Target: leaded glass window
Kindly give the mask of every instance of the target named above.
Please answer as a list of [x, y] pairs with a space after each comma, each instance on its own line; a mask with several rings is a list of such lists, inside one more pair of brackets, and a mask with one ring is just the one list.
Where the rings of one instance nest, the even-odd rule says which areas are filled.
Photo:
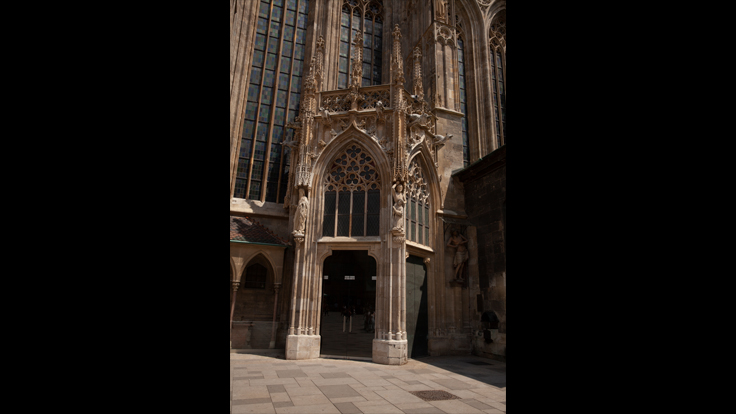
[[407, 191], [408, 209], [406, 216], [406, 223], [407, 239], [420, 244], [429, 245], [430, 225], [430, 204], [428, 187], [418, 160], [415, 158], [410, 165], [406, 191]]
[[376, 170], [375, 160], [361, 148], [356, 145], [351, 145], [345, 152], [338, 156], [325, 176], [325, 198], [322, 235], [326, 237], [346, 237], [379, 236], [380, 197], [380, 180]]
[[255, 263], [251, 265], [246, 268], [244, 276], [244, 281], [241, 288], [248, 289], [265, 289], [266, 285], [267, 273], [267, 269], [263, 265]]
[[247, 96], [246, 111], [235, 182], [234, 197], [282, 203], [287, 191], [290, 162], [290, 152], [288, 147], [283, 147], [280, 143], [293, 138], [293, 130], [285, 128], [286, 123], [294, 120], [299, 109], [302, 72], [304, 68], [304, 54], [309, 4], [309, 0], [260, 0], [257, 18], [255, 41]]
[[505, 34], [506, 18], [506, 12], [503, 10], [493, 19], [490, 30], [490, 46], [491, 76], [493, 99], [495, 122], [496, 140], [497, 146], [505, 145], [506, 141], [505, 94], [505, 58], [506, 38]]
[[463, 156], [464, 166], [469, 166], [469, 148], [468, 125], [467, 115], [468, 115], [467, 107], [466, 103], [467, 99], [467, 94], [465, 70], [464, 65], [465, 61], [464, 50], [464, 41], [462, 36], [458, 36], [458, 49], [457, 47], [458, 56], [459, 86], [460, 94], [460, 102], [461, 112], [465, 115], [462, 119], [462, 130]]
[[356, 35], [362, 31], [363, 35], [363, 63], [363, 77], [361, 81], [362, 86], [376, 85], [381, 84], [382, 47], [383, 25], [382, 17], [383, 7], [381, 0], [343, 0], [343, 4], [340, 23], [341, 27], [338, 67], [338, 89], [347, 88], [352, 63], [350, 59], [352, 52], [351, 48], [356, 47], [353, 43]]

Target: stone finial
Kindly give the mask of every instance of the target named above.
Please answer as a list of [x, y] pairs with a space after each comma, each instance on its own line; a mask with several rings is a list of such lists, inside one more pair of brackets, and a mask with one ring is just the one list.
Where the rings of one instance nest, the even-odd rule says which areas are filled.
[[315, 56], [313, 56], [310, 62], [310, 66], [308, 74], [304, 82], [304, 94], [310, 94], [316, 92], [316, 87], [315, 72], [317, 64], [317, 60]]
[[317, 83], [316, 86], [318, 91], [321, 90], [322, 82], [324, 76], [323, 73], [324, 49], [324, 38], [320, 35], [317, 41], [316, 58], [315, 79]]
[[403, 59], [401, 53], [401, 44], [400, 40], [402, 36], [400, 30], [399, 26], [397, 23], [393, 32], [394, 40], [393, 40], [392, 63], [391, 67], [392, 73], [392, 79], [394, 83], [403, 84], [405, 80], [404, 81], [403, 64]]
[[325, 43], [324, 39], [322, 35], [320, 35], [317, 41], [317, 50], [324, 50], [324, 43]]
[[393, 34], [395, 40], [398, 39], [399, 39], [402, 37], [399, 25], [397, 24], [396, 23], [394, 30], [392, 34]]
[[350, 84], [351, 88], [356, 89], [361, 86], [362, 76], [362, 60], [363, 48], [362, 44], [363, 40], [363, 32], [358, 32], [355, 36], [354, 41], [353, 56], [351, 78]]
[[417, 46], [413, 51], [412, 55], [414, 64], [413, 76], [414, 94], [419, 101], [423, 101], [424, 97], [422, 81], [421, 66], [421, 60], [422, 56], [421, 49]]

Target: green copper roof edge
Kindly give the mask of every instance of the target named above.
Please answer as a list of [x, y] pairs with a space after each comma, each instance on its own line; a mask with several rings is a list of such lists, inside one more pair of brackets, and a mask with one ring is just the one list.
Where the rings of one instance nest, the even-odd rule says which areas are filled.
[[248, 244], [265, 245], [270, 246], [284, 247], [284, 248], [288, 247], [287, 245], [277, 244], [264, 243], [250, 242], [246, 241], [234, 240], [231, 239], [230, 242], [232, 242]]

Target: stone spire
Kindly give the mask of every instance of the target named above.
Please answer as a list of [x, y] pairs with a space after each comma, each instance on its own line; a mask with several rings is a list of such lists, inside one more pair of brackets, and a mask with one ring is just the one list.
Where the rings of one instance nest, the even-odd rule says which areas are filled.
[[316, 55], [317, 59], [316, 60], [317, 65], [315, 69], [315, 79], [317, 83], [316, 87], [318, 92], [322, 90], [322, 84], [324, 75], [323, 73], [324, 51], [324, 41], [323, 36], [320, 35], [317, 41]]
[[346, 99], [351, 102], [351, 111], [358, 111], [358, 103], [364, 99], [362, 94], [360, 94], [359, 89], [361, 87], [362, 77], [362, 58], [363, 52], [362, 42], [363, 36], [362, 32], [358, 32], [355, 36], [352, 58], [352, 68], [349, 87], [350, 91], [347, 96]]
[[399, 183], [403, 183], [406, 179], [405, 157], [406, 149], [406, 122], [407, 104], [404, 99], [404, 88], [403, 59], [401, 55], [400, 43], [401, 35], [398, 23], [393, 32], [393, 44], [391, 68], [391, 75], [392, 83], [391, 87], [393, 96], [392, 105], [394, 107], [393, 128], [394, 145], [393, 180]]
[[353, 47], [352, 68], [350, 84], [350, 88], [356, 89], [361, 87], [362, 75], [362, 60], [363, 48], [362, 43], [363, 36], [362, 32], [359, 32], [355, 35]]
[[299, 156], [296, 172], [295, 188], [310, 188], [312, 175], [312, 161], [311, 152], [314, 118], [316, 111], [316, 101], [317, 79], [315, 73], [320, 71], [317, 56], [312, 56], [308, 74], [305, 79], [303, 87], [303, 97], [298, 118], [301, 123], [301, 138], [299, 142]]
[[416, 46], [413, 52], [413, 62], [414, 66], [413, 75], [413, 91], [415, 95], [419, 101], [423, 101], [424, 99], [421, 70], [421, 60], [422, 56], [420, 48]]
[[400, 30], [399, 26], [400, 25], [396, 24], [393, 33], [394, 38], [393, 43], [391, 70], [392, 83], [400, 82], [402, 84], [405, 82], [403, 70], [403, 59], [401, 55], [401, 49], [400, 40], [402, 36]]

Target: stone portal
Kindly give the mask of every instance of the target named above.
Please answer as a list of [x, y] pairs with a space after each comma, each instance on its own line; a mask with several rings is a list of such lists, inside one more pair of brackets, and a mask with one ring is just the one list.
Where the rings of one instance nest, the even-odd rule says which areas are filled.
[[372, 342], [375, 330], [371, 322], [375, 316], [376, 282], [376, 261], [365, 251], [342, 250], [333, 252], [324, 262], [322, 279], [322, 314], [320, 328], [321, 330], [321, 357], [372, 358]]

